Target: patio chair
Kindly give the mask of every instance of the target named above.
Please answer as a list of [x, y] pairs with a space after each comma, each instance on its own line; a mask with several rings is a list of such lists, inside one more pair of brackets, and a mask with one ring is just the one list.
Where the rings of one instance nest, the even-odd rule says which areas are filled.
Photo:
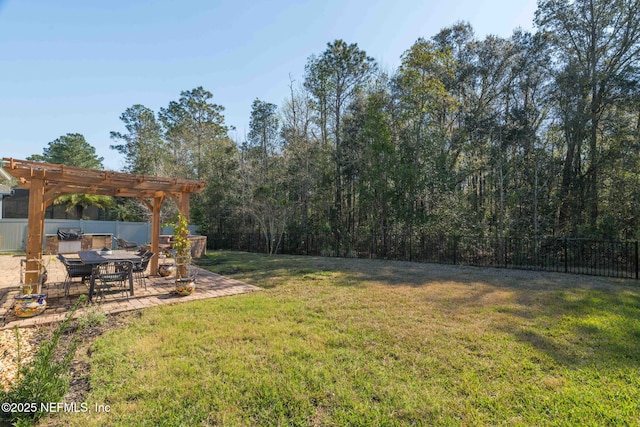
[[133, 273], [136, 281], [139, 285], [143, 285], [145, 289], [147, 289], [146, 282], [146, 276], [145, 274], [149, 263], [154, 254], [153, 252], [146, 252], [142, 255], [142, 259], [140, 263], [134, 263], [133, 268]]
[[130, 242], [124, 239], [120, 238], [116, 238], [116, 241], [119, 248], [129, 251], [132, 251], [138, 249], [138, 245], [134, 242]]
[[101, 299], [103, 299], [105, 291], [120, 291], [128, 298], [130, 289], [129, 286], [129, 282], [133, 269], [133, 263], [130, 261], [119, 261], [115, 262], [108, 262], [97, 265], [93, 270], [94, 292]]
[[65, 267], [66, 273], [67, 273], [65, 281], [63, 285], [64, 289], [64, 295], [67, 296], [69, 295], [70, 288], [74, 278], [81, 278], [81, 283], [85, 285], [85, 282], [91, 278], [92, 274], [92, 265], [84, 264], [78, 260], [79, 261], [73, 261], [60, 256], [58, 257]]

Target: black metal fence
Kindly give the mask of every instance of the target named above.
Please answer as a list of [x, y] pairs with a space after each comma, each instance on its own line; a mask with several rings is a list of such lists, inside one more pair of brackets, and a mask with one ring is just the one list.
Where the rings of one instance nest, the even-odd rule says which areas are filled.
[[[638, 241], [611, 241], [565, 238], [509, 238], [487, 237], [404, 235], [392, 236], [383, 242], [378, 239], [361, 239], [360, 243], [347, 248], [336, 249], [331, 236], [308, 235], [304, 236], [285, 235], [277, 252], [283, 254], [360, 257], [446, 264], [522, 269], [639, 279], [639, 262]], [[257, 232], [206, 236], [211, 249], [227, 249], [251, 252], [266, 252], [265, 238]]]

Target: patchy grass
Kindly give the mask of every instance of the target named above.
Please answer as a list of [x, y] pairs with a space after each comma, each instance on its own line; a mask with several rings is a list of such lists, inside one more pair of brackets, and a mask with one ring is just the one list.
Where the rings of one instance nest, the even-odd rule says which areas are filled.
[[179, 425], [298, 425], [302, 426], [353, 425], [639, 425], [640, 421], [640, 294], [637, 282], [555, 274], [362, 260], [262, 255], [214, 251], [200, 262], [204, 267], [265, 288], [263, 292], [149, 309], [125, 328], [111, 331], [94, 343], [91, 359], [91, 392], [87, 398], [88, 408], [109, 404], [109, 413], [64, 413], [55, 418], [66, 425], [174, 426]]

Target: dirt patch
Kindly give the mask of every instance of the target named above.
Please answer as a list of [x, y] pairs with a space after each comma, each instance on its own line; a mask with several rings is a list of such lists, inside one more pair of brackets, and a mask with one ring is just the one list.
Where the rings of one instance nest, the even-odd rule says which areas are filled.
[[126, 325], [129, 319], [142, 316], [140, 311], [134, 312], [126, 312], [107, 316], [106, 321], [102, 324], [83, 328], [78, 331], [80, 339], [80, 343], [76, 351], [75, 356], [70, 366], [70, 387], [67, 393], [63, 399], [66, 402], [83, 402], [90, 389], [90, 364], [91, 348], [96, 339], [107, 331], [120, 328]]

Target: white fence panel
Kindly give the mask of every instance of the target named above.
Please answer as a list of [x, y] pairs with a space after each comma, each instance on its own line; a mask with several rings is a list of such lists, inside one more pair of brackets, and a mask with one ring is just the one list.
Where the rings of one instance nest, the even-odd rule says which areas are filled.
[[27, 219], [0, 219], [0, 251], [18, 251], [26, 249], [27, 229]]
[[116, 221], [112, 234], [117, 238], [122, 238], [128, 241], [136, 242], [138, 245], [152, 242], [151, 241], [151, 223], [118, 222], [117, 222]]
[[[146, 222], [95, 221], [93, 220], [75, 220], [45, 219], [43, 242], [43, 248], [46, 247], [46, 234], [56, 234], [59, 228], [81, 228], [83, 232], [88, 234], [95, 233], [109, 233], [116, 237], [142, 244], [150, 242], [151, 238], [151, 224]], [[27, 238], [27, 219], [0, 219], [0, 251], [18, 251], [25, 250]]]

